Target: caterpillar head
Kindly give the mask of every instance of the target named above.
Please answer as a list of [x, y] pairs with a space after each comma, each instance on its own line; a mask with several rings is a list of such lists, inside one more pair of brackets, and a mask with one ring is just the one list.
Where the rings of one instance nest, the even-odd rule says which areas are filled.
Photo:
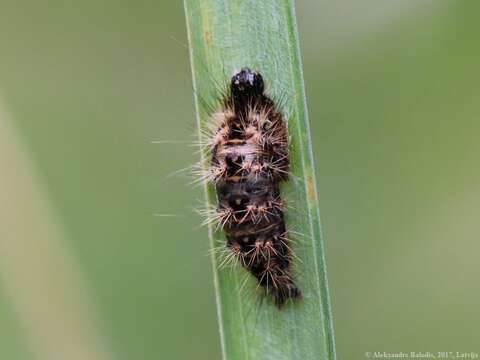
[[263, 94], [264, 88], [264, 84], [262, 76], [258, 73], [246, 67], [233, 74], [231, 81], [231, 92], [235, 102], [238, 103], [246, 103], [259, 96]]

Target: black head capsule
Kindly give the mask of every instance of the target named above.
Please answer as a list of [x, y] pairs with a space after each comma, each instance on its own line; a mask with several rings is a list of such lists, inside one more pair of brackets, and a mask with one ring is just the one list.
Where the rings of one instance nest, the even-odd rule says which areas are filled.
[[254, 103], [257, 98], [263, 95], [264, 89], [264, 84], [262, 76], [258, 73], [250, 69], [245, 67], [240, 70], [233, 75], [231, 81], [231, 93], [234, 103], [236, 109], [244, 109], [246, 105]]

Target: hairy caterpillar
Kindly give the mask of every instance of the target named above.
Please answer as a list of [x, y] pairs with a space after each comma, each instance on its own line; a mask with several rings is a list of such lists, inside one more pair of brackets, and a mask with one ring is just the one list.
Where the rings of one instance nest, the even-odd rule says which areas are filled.
[[271, 98], [265, 94], [263, 78], [260, 74], [247, 68], [243, 68], [232, 76], [228, 92], [222, 101], [221, 109], [213, 114], [212, 132], [209, 142], [211, 160], [208, 178], [214, 183], [218, 202], [215, 216], [226, 234], [227, 246], [231, 253], [256, 279], [259, 285], [272, 296], [277, 307], [281, 308], [287, 300], [301, 298], [301, 292], [295, 284], [292, 277], [292, 251], [289, 245], [283, 212], [283, 203], [280, 194], [279, 184], [288, 179], [289, 162], [287, 129], [282, 115]]

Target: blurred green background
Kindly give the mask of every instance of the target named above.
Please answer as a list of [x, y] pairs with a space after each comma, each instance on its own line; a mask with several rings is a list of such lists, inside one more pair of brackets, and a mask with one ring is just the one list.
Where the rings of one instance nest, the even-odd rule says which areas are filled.
[[[168, 176], [198, 160], [194, 149], [186, 144], [151, 144], [156, 140], [193, 140], [196, 131], [182, 2], [106, 0], [64, 1], [0, 1], [0, 359], [145, 359], [219, 359], [220, 353], [207, 236], [192, 208], [201, 205], [202, 189], [189, 187], [190, 179], [181, 173]], [[480, 110], [480, 2], [464, 0], [324, 1], [304, 0], [296, 3], [313, 135], [338, 355], [338, 359], [363, 359], [366, 351], [480, 351], [479, 332], [480, 177], [479, 160]]]

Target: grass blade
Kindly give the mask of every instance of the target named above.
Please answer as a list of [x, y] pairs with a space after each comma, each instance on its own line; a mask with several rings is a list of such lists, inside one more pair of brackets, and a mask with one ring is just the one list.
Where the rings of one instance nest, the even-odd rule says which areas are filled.
[[[275, 97], [285, 99], [283, 109], [288, 125], [290, 137], [290, 156], [293, 178], [282, 186], [282, 196], [293, 209], [286, 212], [286, 225], [295, 235], [294, 249], [299, 259], [295, 261], [295, 276], [304, 296], [303, 302], [289, 305], [280, 311], [267, 301], [259, 303], [254, 280], [246, 275], [246, 271], [239, 267], [233, 270], [219, 269], [220, 257], [213, 255], [215, 282], [223, 358], [234, 360], [291, 359], [318, 360], [335, 359], [334, 340], [321, 232], [319, 211], [301, 62], [293, 0], [184, 0], [188, 32], [198, 125], [201, 130], [209, 120], [209, 104], [214, 104], [234, 70], [247, 66], [259, 71], [264, 77], [269, 93]], [[224, 235], [210, 227], [212, 246], [224, 243]], [[213, 188], [206, 186], [208, 207], [215, 203]], [[202, 161], [209, 164], [204, 155]]]

